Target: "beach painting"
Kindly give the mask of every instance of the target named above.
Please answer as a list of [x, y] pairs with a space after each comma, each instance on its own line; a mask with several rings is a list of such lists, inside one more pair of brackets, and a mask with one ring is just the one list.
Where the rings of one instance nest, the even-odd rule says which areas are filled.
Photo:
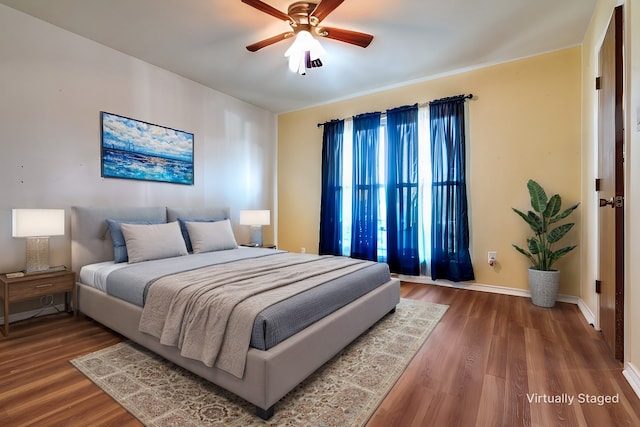
[[156, 181], [189, 185], [194, 185], [194, 165], [193, 161], [194, 143], [194, 134], [144, 122], [106, 112], [101, 112], [101, 141], [102, 173], [103, 177]]

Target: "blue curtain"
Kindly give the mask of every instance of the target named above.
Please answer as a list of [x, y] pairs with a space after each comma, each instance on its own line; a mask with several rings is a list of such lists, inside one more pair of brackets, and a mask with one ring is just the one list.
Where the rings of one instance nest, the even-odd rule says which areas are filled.
[[465, 96], [460, 96], [430, 103], [430, 122], [432, 169], [432, 248], [431, 275], [433, 279], [446, 279], [454, 281], [474, 280], [474, 275], [469, 250], [469, 234], [465, 169]]
[[379, 205], [379, 192], [382, 186], [379, 176], [378, 153], [380, 120], [381, 112], [353, 116], [353, 194], [352, 217], [351, 257], [369, 260], [377, 260], [378, 213]]
[[321, 194], [320, 219], [319, 254], [324, 255], [341, 255], [342, 225], [342, 185], [344, 120], [335, 120], [324, 124], [322, 152], [322, 171]]
[[387, 262], [392, 272], [401, 274], [420, 275], [419, 246], [418, 183], [418, 109], [417, 105], [396, 108], [387, 111], [387, 142], [388, 146], [387, 181]]

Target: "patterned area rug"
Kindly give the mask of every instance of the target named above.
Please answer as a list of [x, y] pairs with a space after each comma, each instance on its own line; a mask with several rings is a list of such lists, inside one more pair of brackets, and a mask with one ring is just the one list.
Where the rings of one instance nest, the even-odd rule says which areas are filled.
[[365, 424], [445, 313], [448, 306], [402, 299], [395, 313], [386, 316], [277, 403], [274, 416], [268, 422], [256, 417], [253, 405], [130, 342], [123, 342], [108, 348], [75, 359], [70, 362], [143, 423], [148, 426], [275, 426], [361, 426]]

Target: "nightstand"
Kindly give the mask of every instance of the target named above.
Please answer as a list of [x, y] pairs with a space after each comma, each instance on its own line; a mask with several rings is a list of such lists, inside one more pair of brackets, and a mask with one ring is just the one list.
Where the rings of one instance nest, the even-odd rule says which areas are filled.
[[61, 293], [65, 293], [65, 310], [70, 311], [68, 298], [66, 294], [71, 293], [71, 302], [73, 310], [77, 315], [76, 275], [74, 271], [63, 270], [57, 272], [28, 274], [22, 277], [11, 278], [7, 278], [5, 274], [0, 274], [0, 284], [2, 288], [0, 295], [4, 302], [4, 327], [2, 331], [4, 336], [9, 336], [9, 305], [16, 302], [38, 298], [43, 296]]

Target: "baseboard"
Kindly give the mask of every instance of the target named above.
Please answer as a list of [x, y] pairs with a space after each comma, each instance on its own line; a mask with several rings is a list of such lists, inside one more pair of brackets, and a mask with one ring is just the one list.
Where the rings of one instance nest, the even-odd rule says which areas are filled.
[[[433, 280], [425, 276], [418, 276], [396, 275], [392, 275], [403, 281], [436, 285], [484, 292], [531, 298], [529, 290], [482, 284], [478, 283], [458, 282], [454, 282], [446, 280]], [[581, 298], [569, 295], [559, 294], [556, 301], [568, 303], [576, 304], [588, 323], [592, 325], [594, 324], [595, 317], [591, 311]]]
[[592, 310], [587, 306], [582, 298], [579, 298], [577, 303], [580, 310], [583, 316], [590, 325], [594, 327], [594, 329], [599, 330], [600, 330], [599, 325], [597, 325], [596, 321], [596, 317]]
[[[478, 283], [458, 282], [454, 282], [446, 280], [433, 280], [425, 276], [392, 275], [403, 281], [421, 283], [464, 289], [515, 296], [525, 297], [530, 298], [530, 290], [505, 287], [494, 285], [489, 285]], [[574, 296], [559, 294], [557, 298], [557, 301], [575, 304], [579, 305], [580, 299]]]
[[392, 275], [403, 281], [417, 283], [421, 283], [470, 290], [509, 295], [513, 296], [530, 297], [530, 294], [528, 290], [504, 287], [493, 285], [487, 285], [478, 283], [458, 282], [454, 282], [440, 279], [436, 280], [433, 280], [425, 276], [418, 276], [396, 275]]
[[624, 376], [638, 397], [640, 398], [640, 373], [633, 363], [627, 362], [622, 372]]
[[[57, 304], [59, 305], [50, 306], [33, 310], [11, 314], [10, 313], [9, 319], [9, 323], [27, 319], [38, 316], [41, 316], [49, 314], [54, 314], [65, 310], [65, 304]], [[4, 315], [0, 319], [0, 324], [4, 324]]]

